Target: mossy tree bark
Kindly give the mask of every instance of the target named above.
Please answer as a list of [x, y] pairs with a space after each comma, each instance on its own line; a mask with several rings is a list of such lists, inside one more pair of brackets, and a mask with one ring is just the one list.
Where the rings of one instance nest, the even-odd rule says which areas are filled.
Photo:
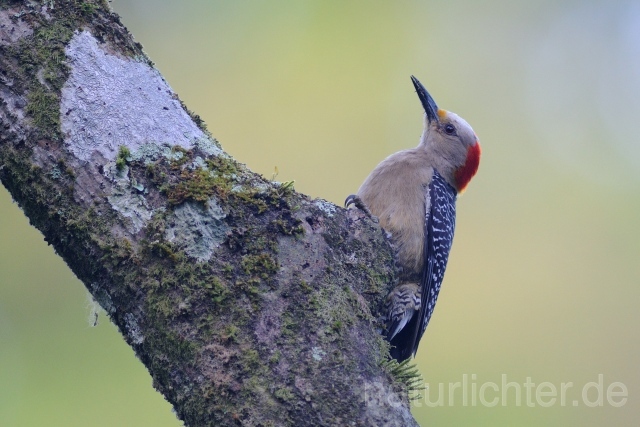
[[377, 312], [396, 275], [392, 251], [378, 225], [362, 215], [295, 192], [290, 185], [267, 181], [227, 155], [207, 131], [199, 118], [186, 109], [104, 1], [0, 1], [0, 179], [30, 219], [100, 303], [152, 375], [155, 387], [168, 399], [187, 426], [415, 425], [404, 393], [382, 365], [389, 351], [378, 333]]

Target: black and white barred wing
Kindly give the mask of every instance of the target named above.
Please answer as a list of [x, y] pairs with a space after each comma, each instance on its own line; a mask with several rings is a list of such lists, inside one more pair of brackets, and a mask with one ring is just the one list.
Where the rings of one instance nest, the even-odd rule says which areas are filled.
[[420, 286], [421, 294], [421, 300], [419, 316], [419, 324], [415, 332], [417, 336], [414, 342], [413, 354], [417, 351], [419, 342], [429, 322], [435, 306], [444, 276], [454, 235], [455, 225], [455, 206], [457, 193], [453, 187], [449, 185], [439, 173], [434, 170], [433, 178], [425, 192], [426, 202], [425, 235], [425, 248], [424, 252], [425, 260]]

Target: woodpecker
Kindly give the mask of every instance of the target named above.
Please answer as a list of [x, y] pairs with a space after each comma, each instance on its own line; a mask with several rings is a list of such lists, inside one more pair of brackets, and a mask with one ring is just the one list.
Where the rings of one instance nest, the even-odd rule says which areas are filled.
[[401, 362], [415, 355], [419, 343], [433, 312], [443, 279], [454, 235], [457, 195], [463, 191], [477, 171], [481, 154], [481, 149], [476, 135], [468, 123], [456, 114], [438, 108], [434, 100], [417, 78], [410, 76], [425, 111], [424, 129], [417, 147], [392, 154], [384, 160], [371, 172], [355, 195], [350, 195], [344, 203], [348, 207], [352, 204], [377, 217], [381, 225], [390, 236], [401, 271], [399, 284], [390, 292], [385, 302], [386, 339], [391, 343], [390, 355]]

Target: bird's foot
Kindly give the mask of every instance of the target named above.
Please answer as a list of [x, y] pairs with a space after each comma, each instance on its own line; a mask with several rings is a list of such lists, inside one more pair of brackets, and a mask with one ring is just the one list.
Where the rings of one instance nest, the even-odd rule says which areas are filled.
[[372, 215], [369, 209], [359, 196], [354, 194], [351, 194], [346, 198], [345, 203], [345, 208], [349, 208], [352, 204], [358, 209], [365, 213], [371, 220], [377, 223], [378, 221], [376, 217]]

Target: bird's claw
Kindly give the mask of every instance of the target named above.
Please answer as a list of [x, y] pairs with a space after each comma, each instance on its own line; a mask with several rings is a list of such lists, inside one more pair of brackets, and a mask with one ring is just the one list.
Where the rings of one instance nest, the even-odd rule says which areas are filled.
[[366, 205], [358, 195], [352, 194], [346, 198], [345, 203], [345, 208], [349, 208], [352, 204], [358, 209], [365, 213], [370, 219], [377, 223], [378, 221], [376, 217], [374, 217]]

